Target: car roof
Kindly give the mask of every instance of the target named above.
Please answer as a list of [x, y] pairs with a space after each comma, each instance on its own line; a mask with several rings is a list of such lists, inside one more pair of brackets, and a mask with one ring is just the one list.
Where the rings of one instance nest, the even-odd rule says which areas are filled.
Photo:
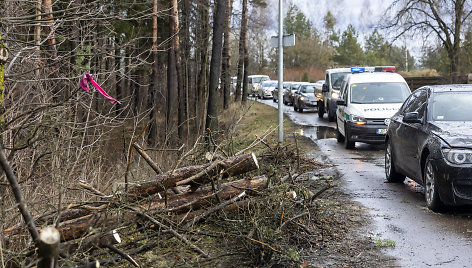
[[360, 73], [348, 74], [345, 79], [350, 83], [358, 83], [379, 82], [401, 82], [406, 83], [405, 79], [400, 75], [398, 73], [384, 72], [366, 72], [364, 73]]
[[351, 73], [351, 68], [334, 68], [330, 69], [328, 69], [327, 68], [326, 73]]
[[247, 76], [252, 78], [253, 77], [270, 77], [267, 75], [251, 75]]
[[431, 88], [432, 91], [435, 92], [448, 92], [453, 91], [455, 92], [472, 91], [472, 84], [448, 84], [444, 85], [437, 85], [425, 86]]

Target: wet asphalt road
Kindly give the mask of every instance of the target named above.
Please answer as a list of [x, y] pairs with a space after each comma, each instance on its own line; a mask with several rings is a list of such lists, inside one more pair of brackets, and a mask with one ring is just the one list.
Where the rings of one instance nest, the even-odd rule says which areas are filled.
[[[388, 239], [396, 242], [394, 248], [389, 247], [384, 249], [386, 253], [398, 259], [398, 264], [402, 267], [472, 267], [472, 208], [451, 209], [441, 214], [432, 212], [426, 208], [426, 204], [424, 200], [423, 188], [407, 178], [404, 183], [400, 184], [385, 183], [384, 164], [384, 146], [374, 146], [360, 143], [356, 143], [356, 150], [347, 150], [335, 140], [335, 123], [328, 122], [326, 115], [323, 119], [319, 119], [316, 111], [299, 113], [294, 111], [292, 106], [284, 106], [284, 113], [288, 115], [291, 120], [300, 125], [300, 132], [304, 135], [313, 139], [328, 158], [331, 163], [335, 165], [342, 176], [341, 187], [357, 201], [368, 208], [374, 220], [373, 225], [366, 228], [366, 235], [382, 240]], [[274, 107], [279, 105], [271, 100], [260, 101]]]

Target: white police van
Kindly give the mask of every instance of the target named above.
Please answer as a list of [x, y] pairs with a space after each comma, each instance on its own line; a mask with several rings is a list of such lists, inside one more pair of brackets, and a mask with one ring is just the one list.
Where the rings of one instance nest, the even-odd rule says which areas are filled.
[[384, 143], [388, 122], [391, 116], [395, 114], [401, 106], [406, 98], [410, 95], [410, 90], [404, 78], [396, 73], [392, 73], [396, 70], [394, 66], [386, 66], [384, 67], [355, 67], [351, 68], [351, 73], [346, 76], [341, 86], [340, 97], [337, 101], [336, 119], [337, 131], [337, 138], [338, 142], [345, 142], [346, 149], [353, 149], [355, 146], [355, 142], [360, 142], [372, 144], [380, 144]]

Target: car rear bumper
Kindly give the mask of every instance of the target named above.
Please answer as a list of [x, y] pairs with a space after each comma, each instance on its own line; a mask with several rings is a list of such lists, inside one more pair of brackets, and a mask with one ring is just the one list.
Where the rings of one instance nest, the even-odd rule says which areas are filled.
[[439, 194], [442, 202], [449, 205], [472, 205], [472, 165], [457, 165], [451, 164], [445, 161], [443, 157], [432, 162], [437, 180]]
[[379, 130], [384, 132], [382, 133], [386, 133], [387, 125], [377, 125], [379, 124], [371, 125], [367, 124], [363, 125], [358, 125], [349, 121], [346, 126], [348, 129], [347, 133], [349, 133], [351, 141], [357, 142], [361, 142], [371, 144], [381, 144], [385, 143], [385, 134], [379, 134]]

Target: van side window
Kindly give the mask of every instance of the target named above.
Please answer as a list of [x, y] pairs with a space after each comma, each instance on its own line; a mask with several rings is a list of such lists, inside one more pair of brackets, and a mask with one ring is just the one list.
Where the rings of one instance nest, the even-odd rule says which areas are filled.
[[344, 87], [342, 87], [342, 98], [345, 102], [346, 104], [348, 100], [348, 84], [344, 82], [342, 83], [344, 83]]
[[326, 74], [325, 83], [328, 87], [330, 87], [330, 83], [329, 74]]

